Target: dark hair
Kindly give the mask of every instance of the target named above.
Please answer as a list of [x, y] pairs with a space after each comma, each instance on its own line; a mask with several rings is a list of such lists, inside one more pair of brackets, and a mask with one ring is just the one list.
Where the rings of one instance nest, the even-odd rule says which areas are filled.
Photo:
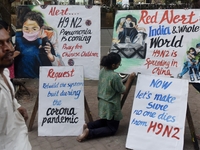
[[196, 43], [196, 48], [200, 47], [200, 43], [198, 43], [197, 45]]
[[189, 51], [191, 50], [195, 53], [193, 54], [196, 55], [196, 51], [195, 48], [191, 47], [190, 46]]
[[110, 69], [110, 67], [111, 69], [113, 64], [117, 64], [121, 62], [121, 58], [119, 54], [117, 53], [112, 52], [107, 55], [102, 57], [102, 59], [100, 65], [106, 67]]
[[39, 12], [31, 11], [29, 12], [25, 15], [23, 23], [27, 21], [28, 19], [31, 20], [36, 21], [39, 26], [42, 27], [44, 24], [44, 22], [42, 14]]
[[0, 20], [0, 25], [3, 26], [4, 29], [8, 31], [8, 29], [10, 29], [10, 33], [8, 33], [12, 36], [15, 36], [15, 31], [11, 28], [13, 27], [9, 28], [9, 24], [3, 20]]
[[18, 29], [22, 28], [25, 15], [32, 10], [31, 9], [28, 5], [27, 5], [23, 5], [25, 6], [21, 6], [17, 8], [17, 23], [16, 28]]
[[4, 28], [0, 23], [0, 29], [3, 29]]
[[8, 30], [9, 26], [5, 21], [1, 20], [0, 21], [0, 25], [4, 27], [2, 28], [6, 28], [4, 29]]
[[128, 18], [130, 18], [133, 23], [134, 21], [136, 26], [137, 24], [137, 19], [131, 15], [130, 14], [126, 16], [126, 20]]

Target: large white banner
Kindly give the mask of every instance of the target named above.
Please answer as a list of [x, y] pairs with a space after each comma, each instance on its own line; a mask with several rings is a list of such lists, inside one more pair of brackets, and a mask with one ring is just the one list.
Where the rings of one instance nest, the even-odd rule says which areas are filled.
[[[84, 65], [84, 77], [88, 79], [97, 80], [99, 75], [100, 63], [100, 56], [101, 58], [100, 49], [100, 6], [91, 6], [69, 5], [38, 5], [36, 6], [19, 6], [17, 9], [17, 21], [16, 44], [16, 49], [21, 52], [19, 56], [15, 59], [15, 70], [16, 78], [39, 78], [39, 66], [67, 66]], [[47, 52], [47, 49], [44, 49], [47, 42], [51, 44], [51, 52]], [[54, 57], [54, 62], [51, 55], [51, 53]], [[35, 38], [36, 35], [39, 38]]]
[[199, 33], [200, 29], [200, 22], [199, 18], [200, 14], [200, 9], [160, 9], [156, 10], [120, 10], [116, 12], [113, 30], [113, 39], [111, 47], [111, 51], [115, 52], [120, 54], [122, 58], [122, 65], [116, 70], [121, 73], [129, 74], [134, 71], [143, 73], [151, 75], [157, 75], [161, 76], [178, 78], [187, 79], [192, 82], [200, 82], [200, 76], [199, 72], [200, 68], [200, 37]]
[[82, 128], [84, 123], [84, 89], [83, 70], [82, 66], [67, 66], [63, 67], [40, 67], [39, 90], [39, 99], [38, 122], [38, 136], [77, 136], [82, 132]]
[[138, 150], [145, 150], [149, 149], [158, 150], [183, 150], [184, 132], [187, 105], [188, 91], [188, 84], [187, 80], [183, 80], [149, 75], [139, 75], [137, 81], [133, 104], [129, 126], [127, 138], [126, 143], [126, 147], [131, 149]]

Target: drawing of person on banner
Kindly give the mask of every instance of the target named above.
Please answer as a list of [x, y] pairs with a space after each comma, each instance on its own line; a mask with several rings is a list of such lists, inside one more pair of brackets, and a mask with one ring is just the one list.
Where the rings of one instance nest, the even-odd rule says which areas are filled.
[[128, 42], [135, 43], [135, 42], [138, 37], [137, 35], [142, 33], [140, 32], [145, 32], [146, 30], [145, 28], [141, 27], [139, 27], [137, 23], [137, 19], [131, 15], [130, 14], [125, 17], [120, 18], [117, 23], [116, 28], [118, 35], [119, 44], [120, 43], [126, 43]]
[[[137, 23], [137, 19], [130, 14], [129, 14], [125, 16], [127, 17], [122, 17], [118, 19], [115, 28], [118, 35], [118, 39], [113, 40], [114, 46], [113, 50], [118, 49], [120, 53], [121, 52], [123, 56], [121, 57], [131, 58], [138, 54], [139, 57], [137, 58], [141, 58], [144, 59], [146, 54], [146, 45], [145, 40], [147, 36], [146, 31], [146, 29], [142, 27], [139, 27]], [[141, 53], [142, 51], [142, 55]]]
[[33, 11], [29, 11], [24, 17], [21, 31], [16, 32], [16, 49], [20, 50], [20, 54], [15, 60], [15, 73], [17, 78], [39, 78], [39, 67], [42, 66], [63, 66], [64, 64], [60, 56], [57, 51], [58, 49], [57, 39], [57, 35], [55, 31], [50, 27], [45, 25], [43, 17], [41, 13]]
[[197, 72], [199, 76], [200, 66], [200, 43], [199, 43], [197, 44], [196, 45], [196, 53], [197, 53], [195, 58], [197, 67]]
[[133, 41], [135, 37], [138, 33], [138, 32], [136, 28], [137, 22], [136, 18], [131, 15], [128, 15], [124, 18], [120, 18], [118, 21], [116, 28], [118, 35], [119, 43], [125, 43], [126, 37], [129, 36], [130, 38], [126, 40], [130, 40], [133, 44]]
[[118, 5], [122, 5], [122, 0], [117, 0], [116, 3]]
[[[196, 50], [192, 47], [186, 52], [187, 54], [187, 59], [184, 63], [184, 65], [181, 73], [178, 74], [178, 78], [182, 78], [183, 75], [189, 71], [190, 80], [193, 81], [195, 81], [195, 77], [194, 74], [195, 73], [197, 80], [200, 80], [199, 72], [198, 71], [197, 67], [198, 61], [197, 54]], [[194, 70], [194, 73], [193, 72]]]

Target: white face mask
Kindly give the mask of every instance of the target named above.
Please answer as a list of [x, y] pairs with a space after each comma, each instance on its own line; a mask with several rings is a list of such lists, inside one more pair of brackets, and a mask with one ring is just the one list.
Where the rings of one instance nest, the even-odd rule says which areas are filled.
[[26, 40], [31, 41], [33, 41], [37, 39], [40, 31], [37, 31], [33, 33], [29, 33], [23, 32], [23, 36]]
[[200, 52], [200, 48], [196, 48], [196, 52], [200, 53], [198, 52]]
[[126, 23], [129, 24], [131, 23], [131, 21], [127, 20], [126, 19]]

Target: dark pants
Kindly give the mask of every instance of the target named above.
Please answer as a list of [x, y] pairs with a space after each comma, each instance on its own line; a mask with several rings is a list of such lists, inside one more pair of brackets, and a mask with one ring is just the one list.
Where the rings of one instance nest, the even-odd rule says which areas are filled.
[[200, 92], [200, 83], [192, 83], [193, 87], [199, 92]]
[[89, 130], [89, 133], [88, 138], [96, 138], [100, 137], [111, 136], [115, 134], [118, 129], [119, 123], [119, 121], [113, 120], [100, 119], [93, 122], [89, 122], [87, 125]]

